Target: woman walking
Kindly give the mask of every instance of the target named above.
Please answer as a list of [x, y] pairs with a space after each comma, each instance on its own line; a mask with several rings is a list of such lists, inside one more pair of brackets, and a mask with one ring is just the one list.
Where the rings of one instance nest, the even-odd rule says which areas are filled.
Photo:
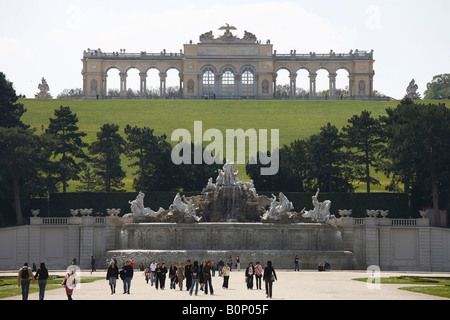
[[277, 279], [275, 271], [270, 260], [268, 260], [266, 266], [264, 270], [263, 280], [265, 281], [266, 295], [267, 298], [272, 298], [272, 292], [273, 282]]
[[245, 275], [247, 284], [247, 289], [253, 289], [253, 277], [255, 273], [254, 268], [252, 263], [251, 261], [245, 271]]
[[256, 262], [256, 265], [254, 269], [255, 270], [256, 288], [260, 290], [261, 290], [261, 281], [263, 274], [263, 270], [261, 264], [260, 266], [260, 262]]
[[177, 273], [177, 267], [172, 263], [170, 266], [169, 270], [170, 288], [171, 289], [175, 289], [176, 285]]
[[39, 300], [44, 300], [45, 289], [46, 287], [48, 276], [49, 276], [47, 268], [45, 267], [45, 263], [41, 262], [39, 268], [36, 273], [34, 278], [38, 280], [39, 290]]
[[191, 283], [189, 294], [192, 295], [194, 287], [195, 285], [195, 295], [197, 296], [199, 284], [200, 270], [199, 266], [198, 265], [198, 261], [194, 261], [194, 264], [191, 270], [192, 280], [192, 285]]
[[182, 262], [180, 262], [179, 266], [176, 271], [176, 275], [178, 282], [180, 291], [182, 291], [183, 286], [184, 274], [184, 270]]
[[222, 268], [221, 272], [223, 276], [223, 284], [222, 288], [227, 289], [228, 289], [229, 278], [230, 274], [230, 270], [229, 263], [226, 263], [224, 267]]
[[111, 289], [111, 294], [115, 294], [116, 282], [119, 275], [119, 271], [114, 261], [111, 261], [110, 265], [108, 268], [106, 278], [109, 282], [109, 285]]
[[72, 300], [73, 290], [75, 288], [76, 284], [76, 278], [75, 269], [71, 268], [69, 273], [67, 273], [62, 283], [65, 287], [66, 293], [68, 300]]

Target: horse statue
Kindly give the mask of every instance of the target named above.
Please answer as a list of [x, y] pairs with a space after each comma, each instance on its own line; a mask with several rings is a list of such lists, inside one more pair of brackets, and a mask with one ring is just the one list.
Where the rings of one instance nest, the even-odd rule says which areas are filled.
[[137, 217], [149, 216], [153, 217], [157, 216], [160, 212], [164, 211], [164, 209], [160, 207], [158, 211], [153, 211], [152, 209], [144, 207], [144, 199], [145, 195], [143, 192], [139, 192], [135, 200], [129, 201], [128, 202], [130, 205], [131, 213], [129, 213], [123, 216], [124, 217], [132, 217], [130, 216]]
[[330, 200], [326, 200], [322, 202], [318, 202], [318, 197], [320, 189], [318, 188], [316, 193], [312, 198], [312, 203], [315, 209], [307, 211], [304, 211], [302, 217], [306, 218], [310, 218], [315, 221], [320, 222], [327, 222], [331, 218], [335, 219], [335, 216], [330, 214], [331, 201]]
[[287, 215], [289, 218], [291, 215], [290, 211], [294, 209], [292, 202], [290, 202], [286, 196], [281, 192], [280, 191], [279, 196], [280, 201], [276, 201], [276, 196], [272, 194], [271, 204], [269, 210], [266, 211], [261, 218], [263, 219], [261, 220], [280, 220], [282, 215]]

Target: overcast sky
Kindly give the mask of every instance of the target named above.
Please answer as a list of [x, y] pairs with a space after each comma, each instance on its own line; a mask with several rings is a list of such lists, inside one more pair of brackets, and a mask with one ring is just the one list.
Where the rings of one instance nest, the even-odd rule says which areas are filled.
[[[144, 51], [149, 52], [179, 52], [191, 39], [196, 44], [200, 34], [212, 30], [216, 37], [224, 32], [216, 29], [227, 23], [236, 27], [235, 35], [242, 37], [244, 30], [254, 33], [263, 43], [269, 38], [277, 53], [289, 53], [291, 49], [299, 53], [327, 53], [332, 49], [338, 53], [348, 53], [351, 49], [374, 50], [375, 68], [374, 89], [395, 98], [402, 98], [410, 81], [414, 78], [422, 95], [434, 75], [450, 72], [450, 25], [449, 20], [450, 0], [412, 0], [364, 1], [336, 0], [296, 1], [230, 0], [220, 3], [213, 1], [122, 1], [115, 0], [63, 1], [44, 0], [38, 1], [12, 1], [0, 0], [0, 69], [13, 84], [17, 92], [31, 98], [39, 91], [37, 87], [42, 77], [46, 77], [51, 93], [55, 98], [65, 88], [82, 88], [81, 62], [83, 50], [101, 48], [105, 53], [125, 49], [129, 53]], [[328, 85], [327, 73], [319, 73], [317, 90], [326, 90]], [[139, 89], [138, 72], [128, 75], [128, 88]], [[338, 72], [337, 87], [342, 88], [348, 84], [347, 72]], [[309, 88], [307, 74], [300, 72], [297, 87]], [[108, 74], [108, 87], [118, 87], [118, 75]], [[168, 85], [178, 85], [178, 75], [169, 73]], [[150, 75], [148, 86], [158, 86]], [[284, 76], [279, 75], [278, 85]]]

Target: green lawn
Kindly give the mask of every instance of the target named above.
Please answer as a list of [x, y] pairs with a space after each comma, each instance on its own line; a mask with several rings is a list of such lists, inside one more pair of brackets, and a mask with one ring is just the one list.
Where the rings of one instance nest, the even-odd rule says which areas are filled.
[[[22, 288], [18, 287], [18, 283], [17, 276], [0, 276], [0, 299], [20, 295], [22, 294]], [[64, 288], [61, 284], [64, 277], [59, 275], [55, 276], [50, 275], [47, 281], [46, 291], [60, 288]], [[87, 283], [92, 282], [98, 280], [104, 279], [104, 277], [81, 277], [81, 283]], [[30, 282], [29, 294], [34, 293], [39, 291], [38, 281]]]
[[[418, 293], [425, 294], [447, 298], [450, 298], [450, 277], [418, 277], [414, 276], [412, 277], [403, 275], [398, 277], [385, 277], [380, 279], [380, 284], [406, 284], [410, 285], [413, 284], [414, 286], [401, 287], [399, 290], [404, 290]], [[353, 280], [359, 281], [366, 282], [368, 278], [358, 278]]]
[[[303, 139], [319, 132], [320, 128], [329, 122], [340, 129], [347, 124], [348, 119], [364, 110], [371, 111], [374, 117], [384, 114], [387, 107], [396, 108], [398, 101], [383, 102], [373, 101], [314, 101], [268, 100], [138, 100], [67, 100], [23, 99], [19, 101], [24, 104], [27, 110], [22, 118], [23, 122], [41, 130], [41, 125], [48, 126], [50, 117], [54, 117], [54, 110], [62, 106], [70, 106], [71, 110], [78, 115], [80, 130], [87, 133], [86, 142], [93, 142], [101, 126], [106, 123], [118, 124], [123, 135], [123, 129], [127, 124], [142, 127], [146, 126], [154, 129], [156, 135], [166, 134], [169, 141], [173, 130], [180, 128], [188, 129], [193, 137], [194, 121], [198, 120], [202, 121], [203, 132], [211, 127], [221, 130], [225, 141], [226, 129], [267, 129], [270, 136], [270, 129], [279, 129], [279, 141], [280, 147], [297, 139]], [[132, 178], [131, 170], [127, 166], [129, 162], [124, 156], [122, 164], [127, 172], [127, 177], [124, 181], [127, 189], [131, 190]], [[378, 175], [378, 179], [385, 185], [388, 181], [384, 176]], [[240, 175], [245, 173], [244, 165], [238, 165]], [[383, 187], [378, 187], [379, 191], [384, 191]], [[377, 187], [372, 190], [377, 192]]]

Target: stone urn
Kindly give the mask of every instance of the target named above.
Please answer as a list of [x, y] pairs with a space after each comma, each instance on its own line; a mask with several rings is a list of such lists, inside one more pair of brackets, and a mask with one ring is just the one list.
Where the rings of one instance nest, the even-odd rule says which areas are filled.
[[427, 218], [428, 213], [427, 212], [426, 210], [420, 210], [419, 213], [420, 214], [422, 218]]
[[73, 217], [77, 216], [78, 212], [79, 214], [79, 209], [70, 209], [70, 212]]
[[36, 216], [39, 215], [40, 211], [40, 209], [31, 209], [31, 213], [34, 217], [38, 217]]
[[106, 210], [108, 214], [108, 215], [113, 216], [118, 216], [120, 214], [121, 210], [120, 208], [107, 208]]
[[378, 215], [378, 210], [366, 210], [367, 215], [370, 217], [376, 218]]
[[92, 208], [88, 209], [86, 208], [84, 209], [79, 209], [80, 212], [82, 216], [88, 216], [92, 214], [93, 210]]
[[346, 210], [348, 209], [339, 209], [338, 212], [339, 213], [341, 217], [349, 217], [352, 213], [352, 209]]
[[379, 210], [380, 213], [383, 218], [386, 218], [388, 216], [389, 212], [389, 210]]

